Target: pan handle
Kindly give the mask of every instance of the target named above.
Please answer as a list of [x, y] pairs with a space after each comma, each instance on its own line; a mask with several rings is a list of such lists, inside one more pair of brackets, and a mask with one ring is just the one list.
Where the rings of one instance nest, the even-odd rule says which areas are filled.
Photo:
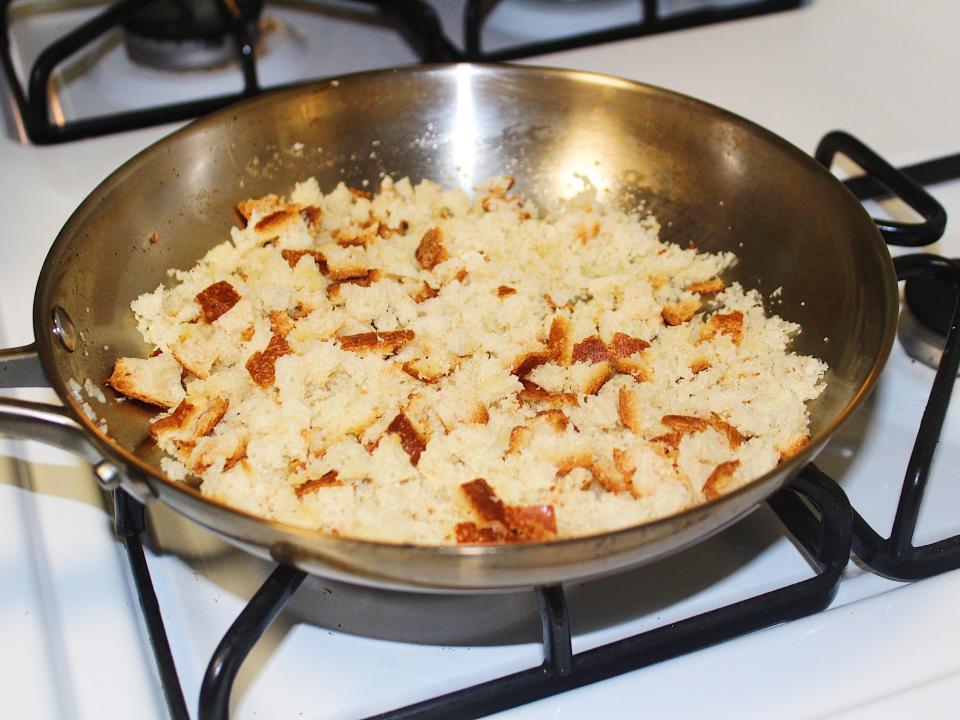
[[24, 346], [7, 349], [0, 349], [0, 388], [50, 387], [50, 383], [43, 373], [36, 345], [32, 343]]
[[[94, 472], [99, 484], [106, 489], [114, 489], [119, 486], [121, 474], [115, 466], [108, 462], [89, 440], [82, 429], [69, 415], [64, 407], [51, 404], [0, 397], [0, 433], [23, 439], [35, 440], [77, 454], [94, 465]], [[34, 344], [0, 350], [0, 388], [50, 387], [50, 383], [43, 373], [38, 353]]]

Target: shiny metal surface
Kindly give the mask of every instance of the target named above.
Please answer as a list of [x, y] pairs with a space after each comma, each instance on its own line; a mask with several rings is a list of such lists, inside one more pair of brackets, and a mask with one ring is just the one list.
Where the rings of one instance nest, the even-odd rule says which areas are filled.
[[78, 338], [76, 328], [69, 316], [63, 308], [58, 306], [53, 309], [52, 316], [52, 323], [51, 332], [57, 337], [64, 349], [72, 353], [76, 348]]
[[929, 367], [935, 369], [939, 367], [945, 348], [946, 338], [918, 320], [918, 319], [906, 304], [901, 311], [897, 334], [900, 341], [909, 356]]
[[49, 387], [50, 384], [43, 372], [38, 353], [34, 343], [26, 346], [4, 349], [0, 349], [0, 388]]
[[[256, 98], [195, 122], [133, 158], [99, 186], [67, 222], [47, 257], [35, 298], [34, 327], [46, 376], [99, 451], [125, 470], [126, 483], [141, 493], [145, 486], [180, 512], [250, 551], [330, 577], [385, 587], [449, 590], [489, 590], [542, 585], [606, 574], [672, 553], [714, 533], [748, 512], [801, 469], [869, 390], [886, 359], [895, 333], [897, 294], [892, 263], [878, 231], [852, 195], [811, 158], [765, 130], [718, 108], [660, 89], [603, 76], [526, 67], [454, 65], [365, 73]], [[117, 356], [149, 353], [136, 330], [128, 303], [166, 280], [167, 267], [188, 267], [225, 236], [239, 199], [292, 189], [292, 184], [313, 174], [327, 191], [339, 181], [377, 183], [382, 173], [466, 186], [502, 172], [516, 176], [519, 189], [543, 203], [575, 193], [589, 181], [601, 199], [634, 207], [640, 202], [659, 217], [666, 240], [711, 251], [734, 250], [741, 260], [726, 277], [767, 293], [782, 288], [768, 309], [804, 327], [795, 349], [824, 358], [831, 366], [826, 393], [811, 406], [812, 441], [803, 453], [732, 494], [665, 520], [602, 535], [546, 544], [487, 547], [422, 547], [357, 541], [304, 531], [255, 518], [208, 500], [188, 486], [165, 479], [146, 430], [151, 411], [112, 399], [98, 411], [109, 424], [109, 436], [82, 412], [65, 387], [69, 377], [103, 384]], [[51, 310], [61, 305], [80, 330], [77, 352], [68, 353], [52, 335]], [[0, 429], [10, 431], [8, 402], [0, 405]]]
[[34, 440], [58, 447], [78, 455], [92, 463], [103, 462], [103, 456], [80, 426], [72, 418], [66, 408], [56, 405], [12, 399], [3, 399], [0, 403], [0, 430], [15, 437]]

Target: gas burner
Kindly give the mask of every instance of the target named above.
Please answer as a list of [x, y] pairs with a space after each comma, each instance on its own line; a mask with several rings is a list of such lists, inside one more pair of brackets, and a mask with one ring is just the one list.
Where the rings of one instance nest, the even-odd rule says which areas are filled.
[[904, 296], [905, 300], [898, 329], [898, 336], [908, 354], [915, 359], [933, 368], [938, 367], [943, 351], [953, 312], [954, 292], [946, 282], [930, 279], [910, 279], [905, 282]]
[[[164, 0], [148, 4], [132, 13], [124, 22], [126, 51], [131, 60], [144, 66], [164, 70], [194, 70], [209, 69], [230, 62], [236, 55], [235, 39], [231, 29], [232, 18], [228, 16], [227, 6], [219, 0]], [[229, 4], [230, 10], [244, 26], [251, 39], [255, 39], [258, 19], [262, 10], [262, 0], [235, 0]]]

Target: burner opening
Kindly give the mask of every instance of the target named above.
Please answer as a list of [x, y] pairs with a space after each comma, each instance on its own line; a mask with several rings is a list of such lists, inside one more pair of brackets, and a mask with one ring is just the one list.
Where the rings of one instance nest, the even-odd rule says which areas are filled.
[[[228, 63], [236, 57], [235, 42], [222, 0], [158, 0], [136, 10], [123, 22], [126, 52], [132, 61], [151, 68], [166, 70], [190, 70], [207, 69]], [[262, 0], [230, 0], [229, 4], [244, 22], [248, 33], [255, 39], [257, 34], [257, 23], [263, 7]]]
[[944, 347], [954, 308], [955, 293], [950, 284], [938, 279], [907, 279], [904, 288], [904, 297], [905, 303], [898, 328], [898, 336], [906, 351], [911, 357], [933, 368], [938, 366]]

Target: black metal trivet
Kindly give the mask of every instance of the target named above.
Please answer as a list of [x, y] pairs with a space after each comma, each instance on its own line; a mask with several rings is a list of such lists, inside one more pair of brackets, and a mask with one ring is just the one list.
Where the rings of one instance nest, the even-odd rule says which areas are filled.
[[[883, 539], [854, 508], [853, 513], [853, 548], [856, 555], [878, 574], [898, 580], [917, 580], [960, 567], [960, 536], [941, 540], [918, 548], [912, 545], [922, 499], [960, 365], [960, 263], [931, 254], [912, 254], [893, 258], [899, 281], [934, 281], [953, 290], [952, 305], [945, 314], [950, 320], [942, 355], [908, 463], [890, 536]], [[920, 182], [932, 183], [960, 176], [960, 156], [952, 156], [898, 170], [857, 139], [846, 133], [836, 131], [825, 135], [814, 156], [829, 169], [836, 154], [846, 155], [867, 173], [848, 182], [848, 186], [861, 200], [896, 195], [924, 219], [919, 223], [906, 223], [874, 219], [889, 244], [914, 247], [931, 244], [942, 236], [946, 223], [946, 211], [921, 187]]]
[[[916, 549], [911, 544], [930, 465], [950, 400], [960, 358], [960, 265], [935, 255], [913, 254], [894, 260], [899, 279], [935, 278], [956, 288], [953, 321], [908, 466], [890, 539], [881, 538], [849, 504], [844, 493], [834, 481], [810, 463], [790, 484], [766, 501], [813, 565], [815, 576], [770, 592], [577, 654], [572, 654], [570, 622], [562, 587], [536, 588], [542, 626], [543, 663], [536, 667], [376, 716], [393, 720], [481, 716], [501, 711], [685, 654], [779, 623], [826, 609], [833, 598], [851, 550], [879, 574], [898, 579], [916, 579], [960, 568], [960, 535]], [[220, 720], [229, 717], [229, 703], [233, 682], [246, 656], [305, 578], [304, 572], [280, 564], [260, 588], [224, 636], [206, 670], [199, 701], [199, 720]], [[869, 172], [846, 183], [861, 199], [898, 194], [925, 218], [915, 226], [894, 223], [880, 228], [893, 244], [899, 240], [913, 246], [931, 243], [941, 236], [946, 218], [938, 202], [857, 140], [844, 133], [826, 135], [816, 157], [828, 166], [837, 152], [850, 156]], [[115, 494], [117, 530], [129, 554], [131, 568], [170, 714], [174, 720], [190, 720], [139, 537], [144, 529], [144, 508], [119, 489]], [[913, 180], [946, 180], [958, 169], [955, 156], [905, 169], [918, 170]]]
[[[35, 144], [50, 144], [184, 120], [200, 116], [262, 92], [258, 79], [256, 54], [247, 19], [237, 4], [228, 0], [219, 0], [236, 47], [236, 55], [243, 80], [243, 90], [237, 93], [69, 121], [59, 126], [51, 120], [48, 88], [54, 69], [108, 32], [134, 17], [138, 11], [156, 0], [118, 0], [97, 15], [47, 46], [38, 56], [30, 70], [26, 90], [17, 77], [10, 44], [9, 9], [15, 0], [0, 0], [0, 60], [27, 136]], [[435, 11], [425, 0], [352, 0], [361, 3], [375, 6], [391, 19], [394, 27], [411, 39], [421, 62], [440, 62], [456, 60], [460, 54], [445, 36]], [[294, 83], [276, 86], [287, 87]]]
[[[806, 555], [816, 574], [810, 578], [733, 604], [577, 654], [572, 654], [570, 621], [563, 590], [556, 586], [535, 589], [541, 618], [544, 662], [535, 667], [376, 716], [393, 720], [484, 716], [586, 685], [694, 651], [772, 625], [818, 612], [830, 604], [849, 556], [851, 544], [850, 506], [841, 488], [811, 464], [794, 481], [767, 501]], [[227, 632], [211, 659], [201, 688], [198, 717], [202, 720], [217, 720], [229, 718], [229, 701], [234, 679], [244, 659], [306, 577], [303, 572], [280, 564], [254, 595]], [[143, 507], [120, 490], [115, 493], [118, 531], [125, 545], [170, 715], [176, 720], [190, 720], [140, 541], [144, 518]]]
[[[30, 69], [25, 89], [16, 75], [10, 44], [9, 9], [15, 0], [0, 0], [0, 60], [27, 136], [36, 144], [56, 143], [189, 119], [205, 114], [262, 91], [258, 79], [255, 40], [250, 31], [249, 15], [240, 4], [229, 0], [217, 0], [235, 45], [243, 89], [237, 93], [57, 123], [52, 121], [48, 86], [56, 68], [111, 30], [132, 23], [156, 0], [117, 0], [97, 15], [52, 43], [41, 52]], [[499, 0], [469, 0], [464, 10], [465, 49], [457, 48], [445, 34], [436, 12], [426, 0], [351, 0], [358, 3], [375, 6], [398, 32], [409, 40], [421, 62], [469, 61], [478, 62], [503, 61], [628, 38], [654, 34], [797, 8], [804, 0], [755, 0], [730, 7], [717, 7], [665, 15], [660, 12], [659, 0], [635, 0], [642, 11], [642, 21], [621, 26], [545, 42], [520, 45], [488, 52], [481, 49], [481, 38], [484, 21]]]
[[468, 0], [465, 10], [464, 27], [465, 60], [489, 62], [514, 60], [578, 48], [752, 17], [799, 8], [805, 0], [755, 0], [728, 6], [711, 6], [663, 15], [660, 0], [634, 0], [642, 14], [638, 21], [612, 27], [539, 42], [521, 44], [490, 51], [482, 50], [482, 33], [485, 20], [498, 4], [509, 4], [510, 0]]
[[189, 715], [171, 651], [162, 616], [143, 549], [142, 536], [146, 528], [145, 507], [122, 490], [117, 489], [113, 494], [114, 502], [115, 530], [126, 550], [132, 578], [136, 589], [142, 614], [158, 671], [161, 687], [172, 720], [189, 720]]

